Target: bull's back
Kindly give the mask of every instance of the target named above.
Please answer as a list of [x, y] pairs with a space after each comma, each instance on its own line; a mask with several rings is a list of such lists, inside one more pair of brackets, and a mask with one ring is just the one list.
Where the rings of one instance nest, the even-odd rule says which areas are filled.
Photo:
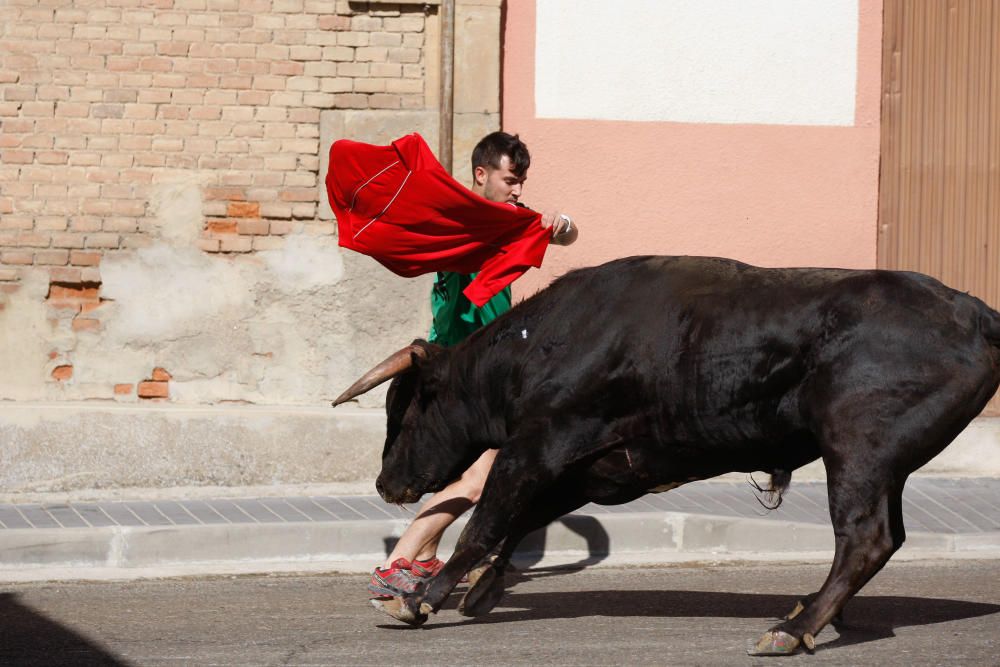
[[506, 388], [529, 405], [542, 393], [547, 402], [586, 402], [627, 406], [633, 401], [662, 405], [662, 421], [696, 436], [727, 437], [767, 436], [769, 428], [796, 428], [797, 398], [789, 393], [800, 390], [806, 377], [854, 358], [875, 359], [888, 350], [912, 349], [915, 353], [930, 340], [944, 346], [972, 346], [979, 314], [974, 300], [920, 274], [867, 270], [811, 268], [767, 269], [717, 257], [629, 257], [569, 273], [478, 334], [478, 344], [499, 355], [499, 363], [515, 367], [513, 376], [518, 385]]
[[644, 256], [627, 258], [571, 272], [522, 305], [524, 320], [538, 323], [537, 336], [558, 338], [571, 331], [588, 341], [605, 340], [604, 331], [620, 337], [626, 345], [638, 346], [648, 342], [661, 351], [673, 342], [682, 343], [676, 350], [680, 354], [716, 345], [733, 353], [740, 349], [792, 345], [799, 347], [853, 331], [860, 325], [893, 327], [897, 331], [939, 330], [970, 337], [978, 334], [990, 340], [1000, 336], [1000, 315], [975, 298], [952, 289], [932, 277], [912, 272], [819, 268], [760, 268], [729, 259], [709, 257]]

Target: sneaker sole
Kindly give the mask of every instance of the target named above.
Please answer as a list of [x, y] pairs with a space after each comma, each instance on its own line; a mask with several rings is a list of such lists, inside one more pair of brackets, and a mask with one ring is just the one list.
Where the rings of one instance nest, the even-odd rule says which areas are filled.
[[367, 586], [368, 591], [377, 596], [390, 598], [393, 597], [401, 597], [407, 595], [411, 595], [417, 592], [409, 593], [385, 586], [380, 586], [370, 582]]

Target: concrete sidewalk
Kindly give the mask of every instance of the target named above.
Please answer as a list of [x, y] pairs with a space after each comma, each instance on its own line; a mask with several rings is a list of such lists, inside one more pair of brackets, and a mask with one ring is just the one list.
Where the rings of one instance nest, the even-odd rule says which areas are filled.
[[[386, 550], [407, 526], [414, 509], [387, 505], [375, 495], [285, 495], [245, 498], [157, 499], [17, 504], [0, 504], [0, 580], [76, 579], [309, 570], [366, 571], [383, 558]], [[834, 545], [823, 481], [794, 482], [779, 510], [766, 511], [747, 482], [730, 479], [692, 483], [666, 493], [650, 495], [626, 505], [606, 507], [590, 505], [525, 539], [518, 558], [523, 564], [607, 563], [611, 564], [738, 559], [830, 559]], [[907, 483], [903, 510], [909, 539], [897, 558], [1000, 557], [1000, 479], [914, 477]], [[443, 549], [450, 552], [463, 520], [447, 533]]]

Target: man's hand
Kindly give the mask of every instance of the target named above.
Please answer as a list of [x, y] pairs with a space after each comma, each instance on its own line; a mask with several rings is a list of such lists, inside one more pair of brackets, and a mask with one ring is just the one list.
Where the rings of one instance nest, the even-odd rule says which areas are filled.
[[542, 214], [541, 223], [544, 229], [551, 229], [552, 233], [552, 237], [550, 243], [558, 245], [570, 245], [575, 241], [578, 235], [578, 230], [577, 226], [568, 215], [557, 212], [546, 212]]

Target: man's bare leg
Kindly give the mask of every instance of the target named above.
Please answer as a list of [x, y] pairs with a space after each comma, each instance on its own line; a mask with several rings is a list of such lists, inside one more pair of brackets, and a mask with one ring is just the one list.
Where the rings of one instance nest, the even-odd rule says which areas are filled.
[[438, 545], [445, 529], [479, 500], [487, 477], [498, 452], [496, 449], [489, 449], [457, 480], [437, 493], [421, 508], [413, 522], [408, 526], [383, 564], [383, 568], [387, 568], [398, 558], [425, 560], [436, 556]]

